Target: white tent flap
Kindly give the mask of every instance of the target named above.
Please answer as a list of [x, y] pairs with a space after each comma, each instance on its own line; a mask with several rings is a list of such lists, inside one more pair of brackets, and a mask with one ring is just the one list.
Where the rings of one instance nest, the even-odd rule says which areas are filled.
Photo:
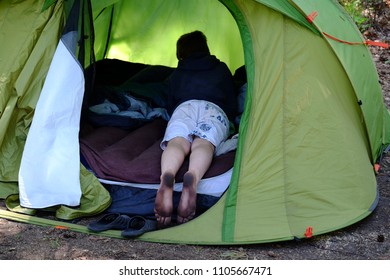
[[20, 202], [21, 206], [31, 208], [43, 208], [61, 204], [71, 206], [79, 205], [81, 196], [80, 177], [80, 162], [78, 138], [80, 115], [84, 91], [84, 75], [80, 66], [61, 40], [58, 46], [51, 65], [41, 94], [36, 107], [34, 118], [26, 142], [19, 173], [19, 180]]

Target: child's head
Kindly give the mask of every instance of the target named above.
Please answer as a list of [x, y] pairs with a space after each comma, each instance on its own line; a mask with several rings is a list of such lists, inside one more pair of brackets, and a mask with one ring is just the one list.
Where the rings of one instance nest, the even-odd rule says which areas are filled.
[[207, 39], [205, 35], [200, 31], [193, 31], [193, 32], [185, 34], [180, 37], [177, 42], [176, 54], [178, 59], [180, 60], [185, 59], [192, 55], [192, 54], [199, 53], [205, 53], [210, 54], [210, 52], [207, 43]]

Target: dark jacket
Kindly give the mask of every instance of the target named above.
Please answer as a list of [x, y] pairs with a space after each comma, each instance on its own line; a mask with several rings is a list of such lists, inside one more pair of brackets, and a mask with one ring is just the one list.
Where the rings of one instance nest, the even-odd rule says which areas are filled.
[[179, 104], [192, 99], [204, 100], [212, 102], [222, 108], [227, 115], [230, 121], [234, 121], [236, 115], [237, 105], [237, 101], [235, 89], [231, 73], [226, 64], [218, 59], [213, 55], [198, 53], [186, 59], [179, 61], [177, 68], [170, 77], [168, 82], [169, 88], [168, 112], [171, 114]]

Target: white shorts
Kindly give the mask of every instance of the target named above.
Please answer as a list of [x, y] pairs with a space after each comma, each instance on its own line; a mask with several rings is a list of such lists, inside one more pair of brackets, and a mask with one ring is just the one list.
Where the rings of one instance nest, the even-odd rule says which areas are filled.
[[168, 123], [165, 134], [160, 146], [163, 150], [167, 147], [167, 142], [176, 137], [182, 137], [187, 139], [191, 144], [196, 136], [207, 140], [216, 147], [228, 138], [230, 130], [229, 121], [223, 110], [218, 106], [211, 102], [200, 100], [191, 100], [183, 103], [178, 106], [173, 113]]

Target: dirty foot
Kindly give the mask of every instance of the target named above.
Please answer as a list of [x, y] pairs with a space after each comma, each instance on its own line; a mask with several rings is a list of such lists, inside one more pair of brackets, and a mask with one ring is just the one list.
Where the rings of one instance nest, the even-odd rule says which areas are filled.
[[187, 171], [183, 178], [183, 188], [180, 200], [177, 211], [178, 213], [177, 217], [177, 221], [179, 224], [187, 222], [192, 219], [195, 215], [196, 209], [196, 198], [197, 194], [196, 191], [195, 178], [193, 174]]
[[173, 193], [174, 179], [174, 175], [171, 173], [166, 173], [161, 176], [161, 183], [156, 195], [154, 212], [159, 228], [164, 228], [170, 226], [171, 222], [171, 217], [173, 209], [173, 204], [172, 199]]

